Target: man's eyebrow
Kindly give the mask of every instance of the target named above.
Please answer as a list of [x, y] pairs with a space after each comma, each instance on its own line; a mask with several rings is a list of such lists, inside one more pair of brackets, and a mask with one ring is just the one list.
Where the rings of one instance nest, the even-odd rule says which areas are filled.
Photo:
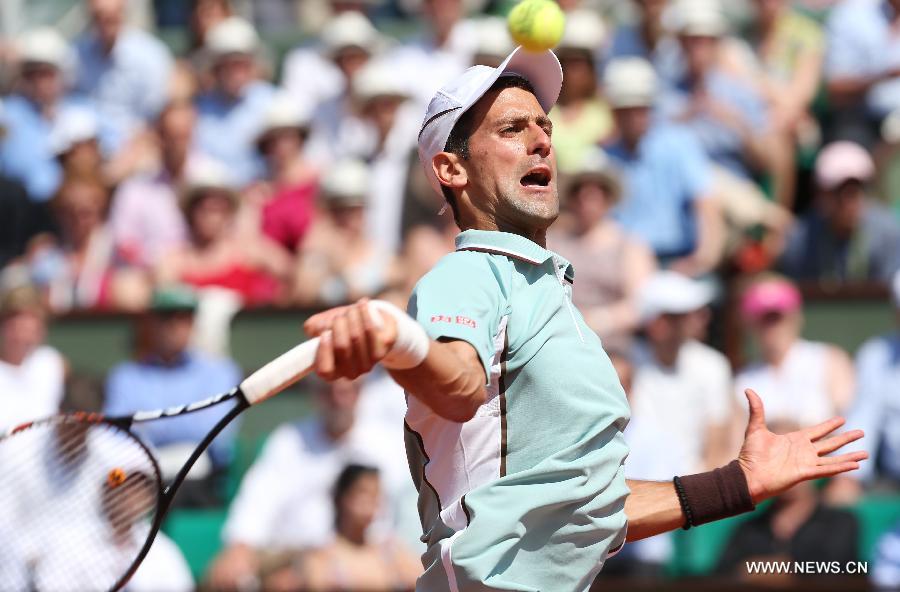
[[541, 127], [548, 128], [552, 130], [553, 126], [552, 121], [545, 115], [540, 115], [535, 117], [530, 114], [521, 113], [517, 114], [513, 114], [507, 115], [497, 120], [496, 124], [498, 127], [513, 124], [517, 124], [534, 120], [536, 124]]

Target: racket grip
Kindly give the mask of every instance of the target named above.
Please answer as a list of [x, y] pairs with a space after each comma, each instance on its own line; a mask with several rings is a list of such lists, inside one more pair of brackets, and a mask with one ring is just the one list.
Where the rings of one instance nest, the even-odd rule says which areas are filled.
[[265, 400], [287, 388], [308, 374], [313, 370], [319, 339], [313, 338], [298, 345], [268, 363], [245, 379], [240, 385], [240, 390], [249, 404], [255, 404]]

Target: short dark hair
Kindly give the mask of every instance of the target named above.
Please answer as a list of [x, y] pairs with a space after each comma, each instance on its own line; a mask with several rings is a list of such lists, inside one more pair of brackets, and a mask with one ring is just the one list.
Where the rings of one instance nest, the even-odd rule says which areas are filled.
[[333, 487], [332, 496], [335, 513], [335, 525], [339, 526], [341, 518], [340, 501], [357, 482], [364, 477], [369, 476], [379, 476], [379, 471], [376, 467], [351, 463], [344, 468], [337, 478]]
[[[474, 109], [472, 107], [461, 116], [452, 129], [445, 144], [444, 151], [455, 154], [467, 161], [470, 156], [469, 145], [469, 140], [474, 130], [475, 123], [474, 118]], [[526, 79], [518, 75], [506, 75], [497, 79], [485, 93], [504, 90], [510, 88], [519, 88], [536, 95], [533, 85]], [[443, 196], [451, 208], [455, 221], [459, 224], [459, 211], [455, 196], [449, 187], [441, 185]]]

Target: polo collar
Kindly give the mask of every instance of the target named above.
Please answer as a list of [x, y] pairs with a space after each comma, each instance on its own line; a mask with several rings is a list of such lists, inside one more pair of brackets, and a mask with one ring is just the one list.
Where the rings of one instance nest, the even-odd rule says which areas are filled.
[[575, 274], [573, 265], [565, 258], [520, 235], [499, 231], [492, 231], [469, 229], [458, 234], [455, 240], [457, 251], [476, 251], [502, 255], [537, 266], [542, 266], [547, 260], [552, 260], [556, 273], [562, 273], [568, 282], [573, 283]]

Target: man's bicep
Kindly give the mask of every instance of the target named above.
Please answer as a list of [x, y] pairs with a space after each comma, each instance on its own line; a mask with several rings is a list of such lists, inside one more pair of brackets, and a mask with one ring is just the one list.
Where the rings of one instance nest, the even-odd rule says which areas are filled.
[[494, 339], [499, 327], [501, 306], [504, 300], [503, 292], [494, 273], [482, 254], [457, 252], [449, 256], [423, 278], [416, 287], [410, 300], [408, 311], [423, 327], [430, 338], [439, 341], [464, 342], [474, 350], [488, 380], [495, 349]]
[[464, 340], [442, 337], [437, 340], [445, 345], [457, 357], [467, 370], [475, 372], [476, 370], [484, 375], [484, 383], [488, 384], [489, 375], [485, 369], [480, 357], [479, 353], [472, 344]]

